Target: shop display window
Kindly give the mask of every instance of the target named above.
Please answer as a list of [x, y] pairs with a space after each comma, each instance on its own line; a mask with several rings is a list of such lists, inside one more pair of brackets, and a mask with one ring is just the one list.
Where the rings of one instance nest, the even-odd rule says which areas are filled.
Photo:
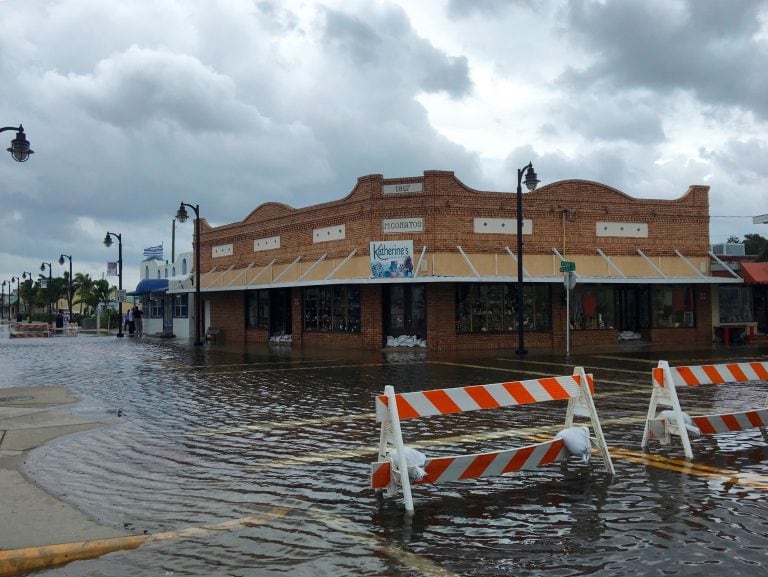
[[270, 306], [269, 292], [266, 288], [261, 290], [246, 291], [246, 327], [249, 329], [256, 329], [269, 330]]
[[719, 320], [720, 324], [736, 323], [743, 322], [754, 322], [752, 302], [752, 288], [744, 286], [719, 286]]
[[653, 289], [652, 310], [653, 324], [654, 328], [691, 328], [695, 326], [694, 296], [692, 287], [676, 286], [658, 286]]
[[[479, 284], [457, 284], [456, 329], [457, 333], [503, 333], [517, 330], [517, 286], [513, 284]], [[524, 285], [524, 330], [533, 331], [548, 331], [551, 327], [551, 301], [549, 285]]]
[[613, 286], [591, 285], [577, 285], [571, 293], [570, 300], [570, 326], [572, 330], [615, 330], [615, 298]]
[[318, 287], [309, 287], [304, 290], [304, 330], [308, 332], [360, 332], [360, 291], [358, 286], [322, 286]]

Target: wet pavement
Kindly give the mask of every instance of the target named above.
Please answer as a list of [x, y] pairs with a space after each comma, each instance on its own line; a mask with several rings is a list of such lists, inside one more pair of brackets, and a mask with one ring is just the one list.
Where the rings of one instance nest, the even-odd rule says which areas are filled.
[[[650, 371], [661, 357], [675, 365], [768, 359], [767, 345], [657, 352], [638, 345], [606, 353], [563, 355], [530, 354], [520, 360], [513, 351], [479, 355], [437, 355], [409, 349], [370, 353], [217, 345], [193, 348], [182, 342], [89, 336], [10, 340], [0, 333], [0, 397], [12, 386], [62, 385], [83, 400], [69, 410], [85, 418], [105, 421], [108, 425], [52, 441], [28, 454], [25, 471], [47, 490], [110, 527], [139, 535], [166, 534], [166, 538], [129, 550], [38, 572], [44, 576], [231, 575], [435, 576], [718, 575], [764, 575], [768, 541], [768, 446], [757, 429], [694, 440], [694, 463], [686, 463], [679, 441], [668, 450], [652, 445], [649, 455], [639, 450], [651, 390]], [[617, 473], [613, 479], [604, 472], [597, 456], [589, 466], [574, 460], [520, 474], [414, 489], [415, 515], [404, 516], [402, 502], [377, 500], [369, 485], [369, 463], [374, 461], [380, 432], [373, 416], [373, 399], [388, 384], [400, 392], [571, 374], [575, 364], [595, 374], [595, 401]], [[404, 422], [404, 440], [426, 442], [420, 449], [430, 456], [491, 450], [528, 444], [532, 438], [550, 438], [562, 428], [566, 403], [554, 402]], [[683, 407], [692, 414], [765, 407], [768, 382], [679, 390]]]

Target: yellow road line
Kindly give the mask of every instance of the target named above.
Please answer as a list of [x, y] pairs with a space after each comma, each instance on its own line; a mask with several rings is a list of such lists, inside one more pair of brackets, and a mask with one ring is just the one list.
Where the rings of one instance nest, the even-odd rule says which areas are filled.
[[283, 428], [290, 428], [315, 425], [320, 425], [335, 422], [351, 421], [365, 419], [371, 420], [375, 419], [375, 413], [364, 413], [362, 414], [355, 414], [289, 421], [282, 421], [262, 423], [254, 425], [250, 425], [193, 432], [190, 434], [198, 436], [209, 436], [263, 430], [267, 430]]
[[0, 577], [11, 577], [21, 573], [59, 566], [78, 560], [93, 559], [115, 551], [135, 549], [143, 544], [193, 536], [201, 536], [212, 532], [228, 530], [241, 526], [261, 524], [269, 520], [284, 517], [290, 510], [286, 507], [275, 507], [264, 513], [211, 525], [189, 528], [177, 531], [171, 531], [150, 535], [138, 535], [98, 540], [94, 540], [0, 551]]
[[[573, 368], [577, 366], [580, 366], [586, 369], [616, 372], [623, 372], [633, 374], [638, 374], [642, 375], [644, 371], [630, 369], [610, 368], [599, 366], [568, 363], [560, 363], [541, 361], [536, 361], [504, 358], [502, 357], [496, 360], [511, 362], [516, 362], [524, 364], [532, 364], [552, 366], [560, 366], [566, 368]], [[647, 374], [650, 381], [651, 372], [650, 371]]]

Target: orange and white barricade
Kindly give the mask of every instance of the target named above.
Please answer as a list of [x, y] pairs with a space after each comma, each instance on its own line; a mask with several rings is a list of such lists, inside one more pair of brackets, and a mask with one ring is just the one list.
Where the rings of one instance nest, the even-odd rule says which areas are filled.
[[51, 327], [48, 323], [34, 322], [13, 322], [9, 324], [9, 338], [25, 338], [50, 337], [52, 332]]
[[[658, 440], [662, 445], [670, 444], [672, 435], [680, 436], [687, 460], [693, 460], [689, 428], [702, 435], [710, 435], [760, 428], [765, 438], [765, 428], [768, 424], [768, 399], [764, 408], [740, 412], [694, 416], [690, 416], [682, 411], [676, 390], [677, 387], [693, 387], [710, 384], [717, 385], [758, 381], [768, 381], [768, 363], [758, 362], [670, 367], [667, 361], [659, 361], [658, 367], [654, 368], [652, 374], [653, 388], [642, 441], [642, 448], [646, 450], [649, 440]], [[672, 408], [665, 416], [658, 416], [656, 412], [659, 405]]]
[[[568, 400], [564, 428], [572, 427], [575, 416], [589, 418], [595, 436], [589, 438], [590, 445], [601, 452], [606, 469], [613, 476], [614, 470], [592, 397], [594, 385], [592, 375], [587, 375], [581, 367], [575, 369], [573, 375], [518, 381], [396, 394], [392, 386], [386, 386], [384, 394], [375, 397], [376, 420], [381, 423], [380, 439], [377, 462], [371, 464], [371, 487], [378, 491], [385, 490], [388, 496], [396, 496], [398, 485], [402, 490], [406, 512], [414, 511], [411, 484], [435, 484], [501, 475], [531, 469], [567, 459], [570, 454], [561, 438], [526, 446], [491, 452], [427, 458], [423, 467], [423, 477], [418, 480], [410, 480], [401, 428], [401, 420], [498, 408], [558, 400]], [[393, 460], [389, 455], [391, 450], [396, 456]]]

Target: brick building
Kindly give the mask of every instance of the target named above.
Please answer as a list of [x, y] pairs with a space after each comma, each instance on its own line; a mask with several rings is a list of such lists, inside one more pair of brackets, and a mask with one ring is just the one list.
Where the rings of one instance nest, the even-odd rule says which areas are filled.
[[[298, 209], [279, 203], [263, 203], [242, 221], [214, 228], [201, 220], [201, 285], [206, 325], [219, 328], [219, 338], [231, 342], [265, 342], [273, 335], [290, 335], [293, 344], [377, 350], [404, 336], [425, 340], [429, 350], [510, 349], [517, 347], [517, 221], [515, 193], [471, 190], [448, 171], [425, 171], [423, 176], [391, 179], [378, 175], [361, 176], [351, 193], [340, 200]], [[638, 199], [596, 182], [569, 180], [545, 185], [523, 196], [523, 275], [525, 344], [526, 348], [564, 350], [567, 331], [574, 347], [616, 343], [619, 338], [640, 338], [644, 341], [706, 343], [712, 340], [712, 299], [718, 284], [739, 283], [739, 279], [713, 276], [710, 269], [708, 186], [692, 186], [676, 200]], [[561, 261], [575, 263], [576, 284], [570, 292], [568, 313]]]

